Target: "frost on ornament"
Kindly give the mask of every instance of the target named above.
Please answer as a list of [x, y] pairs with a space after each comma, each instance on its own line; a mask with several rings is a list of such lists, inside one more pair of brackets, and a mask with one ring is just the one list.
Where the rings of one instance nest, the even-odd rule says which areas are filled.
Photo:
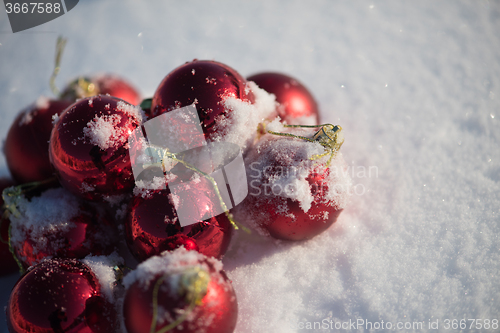
[[[108, 115], [103, 112], [100, 116], [96, 114], [94, 118], [87, 123], [87, 127], [83, 128], [83, 132], [85, 136], [90, 142], [92, 144], [99, 146], [100, 149], [105, 150], [114, 147], [122, 146], [127, 140], [130, 129], [119, 125], [127, 120], [122, 119], [123, 115], [121, 114], [114, 114]], [[141, 108], [119, 101], [118, 100], [116, 110], [120, 111], [128, 117], [135, 120], [139, 123], [142, 123], [143, 116]], [[110, 105], [108, 102], [105, 106], [103, 111], [107, 111], [110, 110]], [[91, 107], [93, 106], [93, 98], [89, 98], [88, 102]]]
[[121, 132], [127, 129], [123, 128], [116, 127], [121, 121], [121, 116], [116, 114], [112, 115], [103, 115], [99, 117], [96, 115], [92, 121], [88, 122], [87, 127], [83, 129], [84, 134], [90, 141], [90, 143], [98, 146], [103, 150], [122, 144], [128, 138]]
[[309, 239], [322, 232], [335, 222], [340, 213], [346, 206], [350, 194], [351, 180], [347, 171], [347, 167], [341, 153], [337, 152], [330, 160], [331, 154], [325, 154], [325, 147], [315, 140], [310, 141], [303, 139], [313, 137], [317, 130], [298, 128], [288, 129], [277, 119], [267, 125], [266, 129], [293, 136], [281, 136], [269, 134], [265, 134], [251, 150], [245, 158], [249, 193], [246, 199], [234, 211], [235, 218], [239, 221], [248, 223], [262, 234], [281, 239], [296, 240]]
[[120, 266], [124, 264], [124, 260], [115, 252], [114, 252], [109, 255], [94, 256], [90, 255], [81, 260], [84, 263], [90, 268], [95, 275], [100, 284], [101, 290], [109, 302], [114, 303], [115, 301], [115, 291], [117, 284], [117, 274], [115, 268]]
[[17, 207], [17, 212], [10, 215], [11, 224], [10, 241], [15, 254], [25, 268], [35, 264], [46, 258], [58, 257], [65, 258], [82, 258], [90, 254], [102, 254], [111, 252], [115, 242], [113, 228], [107, 220], [103, 211], [81, 200], [62, 188], [47, 190], [38, 197], [34, 197], [29, 200], [23, 196], [19, 197], [7, 197], [8, 205]]
[[222, 268], [221, 262], [215, 259], [206, 257], [194, 251], [188, 251], [182, 247], [172, 252], [165, 252], [159, 256], [154, 256], [139, 265], [137, 269], [128, 274], [123, 280], [126, 289], [123, 310], [124, 323], [128, 333], [168, 331], [168, 332], [231, 333], [235, 328], [237, 316], [237, 305], [234, 291]]
[[217, 142], [229, 142], [237, 144], [245, 152], [252, 144], [257, 134], [257, 129], [259, 124], [266, 119], [271, 119], [275, 117], [277, 104], [275, 100], [275, 96], [266, 92], [265, 90], [261, 89], [253, 82], [248, 82], [247, 86], [253, 94], [255, 98], [255, 103], [242, 100], [233, 96], [228, 96], [223, 102], [225, 108], [228, 112], [222, 114], [216, 119], [215, 132], [211, 134], [210, 139]]

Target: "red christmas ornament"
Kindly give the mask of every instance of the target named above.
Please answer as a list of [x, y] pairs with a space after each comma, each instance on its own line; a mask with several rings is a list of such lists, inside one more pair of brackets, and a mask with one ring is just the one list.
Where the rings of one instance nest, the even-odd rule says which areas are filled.
[[202, 177], [196, 186], [183, 184], [183, 200], [176, 199], [169, 189], [149, 191], [143, 195], [136, 195], [130, 203], [128, 215], [125, 224], [127, 243], [134, 256], [141, 261], [167, 250], [172, 250], [183, 245], [186, 249], [195, 250], [209, 257], [221, 258], [228, 248], [232, 233], [232, 228], [230, 222], [224, 213], [200, 222], [181, 227], [177, 211], [192, 212], [192, 218], [199, 220], [198, 216], [213, 216], [214, 206], [220, 204], [219, 200], [215, 195], [211, 195], [212, 185], [208, 180]]
[[94, 274], [88, 266], [74, 259], [64, 260], [47, 260], [33, 267], [21, 277], [12, 290], [6, 311], [9, 332], [31, 332], [35, 333], [56, 332], [91, 333], [101, 332], [106, 333], [113, 332], [116, 328], [117, 316], [113, 306], [103, 295], [99, 282]]
[[214, 127], [219, 118], [228, 115], [228, 111], [224, 108], [224, 100], [230, 97], [235, 97], [244, 101], [254, 103], [254, 97], [252, 92], [247, 88], [245, 79], [232, 68], [224, 64], [213, 61], [202, 61], [194, 60], [183, 65], [170, 72], [163, 80], [158, 87], [153, 97], [150, 117], [154, 117], [177, 108], [188, 106], [194, 103], [196, 106], [205, 136], [208, 139], [213, 132], [217, 131]]
[[[339, 207], [330, 204], [324, 200], [325, 195], [328, 190], [328, 182], [324, 179], [328, 177], [329, 169], [323, 169], [322, 172], [316, 173], [306, 178], [309, 184], [314, 201], [307, 212], [304, 211], [299, 202], [291, 199], [275, 198], [273, 200], [261, 202], [258, 209], [267, 213], [269, 220], [261, 224], [272, 237], [279, 239], [292, 240], [296, 241], [309, 239], [323, 232], [327, 229], [335, 222], [342, 211]], [[280, 209], [284, 204], [288, 207], [286, 214]], [[271, 176], [276, 174], [277, 170], [275, 169], [269, 172]]]
[[[339, 153], [330, 162], [330, 153], [320, 144], [299, 138], [279, 138], [267, 135], [250, 153], [246, 158], [247, 174], [249, 185], [249, 194], [235, 212], [235, 219], [243, 221], [247, 220], [262, 233], [279, 239], [290, 240], [303, 240], [312, 238], [329, 228], [337, 219], [347, 201], [350, 187], [350, 179], [345, 170], [345, 163]], [[308, 135], [302, 132], [303, 138]]]
[[71, 82], [66, 88], [64, 88], [61, 94], [61, 98], [69, 101], [74, 102], [78, 99], [100, 95], [110, 95], [123, 100], [133, 105], [138, 105], [141, 101], [140, 93], [128, 82], [124, 79], [116, 75], [107, 73], [108, 74], [103, 74], [95, 75], [89, 78], [85, 77], [80, 77]]
[[54, 100], [50, 100], [41, 96], [37, 102], [22, 111], [13, 122], [7, 135], [4, 147], [4, 151], [8, 168], [15, 181], [20, 184], [45, 180], [53, 176], [53, 170], [49, 160], [49, 156], [48, 152], [50, 135], [53, 127], [52, 118], [55, 114], [61, 114], [71, 103], [67, 101]]
[[169, 327], [168, 333], [229, 333], [233, 332], [236, 325], [237, 315], [237, 305], [235, 293], [230, 282], [222, 269], [222, 264], [214, 259], [207, 258], [195, 252], [180, 248], [172, 252], [164, 253], [161, 257], [155, 256], [140, 264], [136, 270], [124, 278], [127, 288], [123, 307], [125, 324], [128, 333], [141, 333], [158, 332]]
[[[1, 215], [1, 220], [0, 231], [1, 235], [0, 250], [0, 276], [11, 274], [19, 270], [19, 268], [11, 253], [9, 249], [8, 241], [9, 237], [9, 231], [10, 221], [6, 212], [2, 208]], [[5, 178], [0, 178], [0, 195], [6, 187], [10, 187], [16, 185], [12, 180]], [[0, 207], [2, 207], [4, 203], [3, 198], [0, 196]]]
[[88, 200], [101, 200], [106, 196], [116, 195], [129, 192], [134, 187], [134, 179], [131, 167], [128, 149], [128, 136], [143, 121], [140, 109], [113, 97], [100, 95], [95, 97], [84, 98], [70, 106], [60, 117], [52, 132], [49, 153], [51, 162], [62, 185], [72, 192]]
[[48, 190], [39, 197], [34, 197], [29, 201], [23, 198], [18, 199], [17, 208], [18, 214], [11, 214], [11, 243], [15, 254], [25, 268], [36, 264], [48, 257], [84, 259], [88, 254], [97, 255], [110, 254], [113, 250], [116, 242], [115, 231], [106, 217], [103, 211], [88, 203], [83, 202], [62, 188]]
[[289, 124], [315, 125], [319, 124], [319, 113], [317, 104], [313, 96], [306, 87], [294, 78], [284, 74], [268, 72], [252, 75], [246, 80], [255, 82], [259, 87], [276, 96], [276, 101], [280, 104], [277, 109], [278, 115]]

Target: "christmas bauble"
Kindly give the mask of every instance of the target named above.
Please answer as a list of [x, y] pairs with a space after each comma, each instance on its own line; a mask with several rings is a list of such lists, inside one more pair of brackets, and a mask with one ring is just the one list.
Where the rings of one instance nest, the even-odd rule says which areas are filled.
[[140, 264], [136, 270], [125, 277], [126, 293], [123, 308], [123, 312], [127, 333], [146, 333], [159, 331], [169, 326], [168, 332], [174, 333], [194, 333], [198, 332], [213, 333], [232, 333], [236, 325], [237, 315], [237, 305], [235, 293], [219, 261], [205, 257], [194, 251], [188, 251], [183, 248], [179, 248], [173, 252], [167, 252], [160, 256], [155, 256]]
[[[247, 221], [259, 231], [275, 238], [289, 240], [302, 240], [309, 239], [321, 233], [334, 223], [345, 206], [349, 196], [351, 183], [345, 163], [339, 151], [330, 162], [330, 154], [322, 156], [326, 149], [317, 142], [312, 142], [296, 137], [283, 137], [267, 134], [250, 152], [246, 159], [249, 194], [242, 203], [235, 211], [235, 218], [239, 221]], [[309, 130], [304, 130], [299, 134], [304, 137], [312, 136]]]
[[131, 132], [142, 123], [142, 115], [140, 109], [114, 97], [100, 95], [94, 97], [84, 98], [73, 104], [60, 116], [52, 132], [49, 153], [51, 162], [62, 185], [70, 191], [88, 200], [102, 200], [103, 197], [122, 194], [131, 191], [134, 185], [134, 181], [128, 149], [128, 138]]
[[175, 69], [165, 77], [158, 87], [153, 97], [150, 117], [154, 117], [163, 113], [171, 111], [175, 109], [193, 104], [196, 106], [205, 136], [208, 140], [216, 130], [215, 125], [221, 118], [227, 116], [229, 111], [224, 107], [224, 101], [230, 97], [234, 97], [244, 101], [254, 103], [254, 98], [253, 94], [246, 85], [246, 80], [232, 68], [224, 64], [213, 61], [204, 61], [194, 60], [183, 65]]
[[100, 95], [110, 95], [121, 99], [133, 105], [137, 105], [141, 102], [141, 98], [136, 88], [124, 79], [114, 74], [107, 73], [105, 74], [100, 74], [87, 77], [78, 77], [70, 83], [63, 90], [61, 94], [61, 98], [72, 102], [82, 98]]
[[247, 79], [254, 82], [261, 88], [270, 93], [274, 94], [278, 103], [277, 111], [282, 120], [287, 122], [288, 124], [315, 125], [319, 124], [319, 112], [317, 104], [313, 96], [309, 90], [295, 78], [284, 74], [271, 72], [265, 72], [250, 76]]
[[8, 168], [15, 181], [20, 184], [37, 181], [43, 181], [53, 176], [53, 170], [49, 160], [49, 156], [48, 152], [50, 135], [53, 127], [53, 121], [52, 117], [57, 114], [61, 114], [71, 103], [67, 101], [57, 100], [51, 100], [44, 97], [40, 97], [37, 102], [22, 111], [13, 122], [7, 135], [4, 147], [4, 151]]
[[115, 331], [117, 316], [113, 306], [103, 295], [99, 282], [89, 267], [81, 262], [73, 259], [57, 260], [47, 260], [31, 268], [21, 277], [12, 290], [6, 311], [7, 321], [9, 332], [32, 332], [36, 333], [55, 332], [94, 333], [99, 332], [107, 333]]

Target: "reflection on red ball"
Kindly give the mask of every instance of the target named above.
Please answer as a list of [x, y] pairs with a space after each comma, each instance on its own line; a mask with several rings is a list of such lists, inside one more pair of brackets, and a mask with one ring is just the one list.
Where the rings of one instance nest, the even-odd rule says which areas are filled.
[[49, 156], [48, 152], [50, 135], [53, 127], [52, 116], [56, 114], [61, 114], [71, 103], [67, 101], [51, 100], [41, 96], [36, 103], [30, 106], [19, 114], [11, 126], [6, 138], [4, 151], [8, 168], [15, 181], [20, 184], [37, 181], [43, 181], [53, 176], [53, 171], [49, 160]]
[[[154, 190], [144, 198], [140, 195], [134, 197], [129, 206], [129, 212], [125, 224], [126, 237], [129, 248], [136, 258], [141, 261], [167, 250], [173, 250], [184, 244], [185, 248], [195, 250], [209, 257], [221, 258], [228, 248], [232, 232], [231, 225], [226, 215], [221, 214], [203, 221], [182, 227], [179, 222], [177, 212], [172, 202], [170, 190]], [[202, 177], [197, 187], [186, 185], [184, 192], [189, 194], [179, 202], [178, 209], [184, 211], [189, 210], [198, 216], [202, 216], [206, 213], [211, 216], [215, 205], [219, 205], [219, 199], [208, 194], [212, 185]]]
[[115, 97], [100, 95], [99, 96], [82, 99], [70, 106], [60, 117], [52, 132], [49, 153], [51, 162], [62, 185], [70, 191], [88, 200], [101, 200], [106, 196], [127, 193], [133, 188], [134, 182], [128, 150], [128, 136], [142, 121], [142, 116], [137, 108]]
[[277, 111], [282, 120], [286, 121], [288, 124], [315, 125], [319, 124], [319, 113], [317, 104], [313, 96], [306, 87], [294, 78], [284, 74], [270, 72], [266, 72], [253, 75], [247, 78], [248, 80], [256, 83], [259, 87], [276, 96], [276, 101], [280, 104]]
[[89, 78], [84, 77], [80, 77], [74, 80], [65, 88], [63, 90], [61, 94], [61, 98], [74, 103], [77, 99], [100, 95], [100, 94], [104, 95], [108, 94], [121, 99], [133, 105], [138, 105], [141, 101], [140, 93], [128, 82], [124, 79], [116, 75], [107, 73], [108, 74], [103, 74], [95, 75]]
[[113, 332], [116, 327], [116, 312], [113, 307], [103, 296], [100, 285], [96, 277], [89, 267], [79, 261], [72, 259], [62, 260], [47, 260], [33, 267], [24, 274], [12, 290], [6, 311], [9, 332], [30, 332], [37, 333], [54, 332], [93, 333], [100, 332], [105, 333]]
[[246, 81], [242, 76], [229, 66], [213, 61], [202, 61], [194, 60], [183, 65], [170, 72], [163, 80], [158, 87], [153, 97], [150, 117], [154, 117], [177, 108], [188, 106], [194, 103], [197, 109], [204, 133], [206, 138], [210, 138], [210, 135], [215, 132], [215, 125], [218, 118], [227, 114], [223, 102], [227, 97], [235, 97], [244, 101], [248, 101], [254, 104], [254, 98], [253, 93], [248, 90], [246, 86]]
[[[19, 270], [19, 268], [11, 253], [9, 249], [8, 241], [9, 237], [9, 228], [10, 222], [8, 218], [2, 218], [1, 222], [0, 231], [1, 235], [0, 250], [0, 276], [7, 275], [15, 272]], [[12, 180], [5, 178], [0, 178], [0, 195], [4, 189], [8, 187], [14, 186], [15, 184]], [[0, 196], [0, 208], [3, 204], [3, 198]], [[3, 211], [0, 211], [0, 215], [4, 213]]]
[[[128, 333], [149, 333], [152, 325], [154, 305], [154, 288], [158, 287], [156, 297], [158, 310], [155, 331], [159, 331], [169, 325], [176, 326], [167, 331], [171, 333], [232, 333], [236, 325], [238, 308], [235, 294], [232, 286], [222, 268], [220, 263], [202, 256], [198, 254], [201, 258], [193, 262], [191, 256], [185, 255], [179, 256], [179, 252], [188, 252], [181, 248], [174, 251], [173, 256], [177, 256], [179, 260], [162, 261], [163, 257], [153, 257], [144, 263], [159, 269], [157, 273], [147, 270], [149, 276], [143, 279], [139, 278], [131, 282], [127, 289], [123, 306], [125, 325]], [[176, 325], [172, 325], [176, 319], [180, 322]], [[143, 271], [140, 264], [137, 271]], [[170, 256], [169, 252], [162, 256]], [[198, 301], [189, 301], [194, 298]], [[182, 313], [187, 315], [182, 317]]]

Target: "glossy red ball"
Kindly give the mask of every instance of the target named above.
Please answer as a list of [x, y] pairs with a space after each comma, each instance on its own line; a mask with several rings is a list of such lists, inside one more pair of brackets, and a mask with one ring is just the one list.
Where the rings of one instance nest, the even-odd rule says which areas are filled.
[[[9, 231], [10, 221], [6, 215], [3, 215], [5, 211], [0, 211], [1, 216], [0, 235], [1, 233], [0, 250], [0, 276], [11, 274], [20, 270], [10, 251], [8, 243], [9, 235]], [[12, 180], [5, 178], [0, 178], [0, 195], [6, 187], [10, 187], [16, 185]], [[0, 207], [2, 207], [4, 203], [3, 198], [0, 196]]]
[[37, 181], [43, 181], [53, 176], [53, 170], [49, 160], [49, 141], [51, 133], [53, 127], [52, 118], [55, 114], [61, 114], [71, 103], [67, 101], [57, 100], [50, 100], [41, 96], [38, 101], [21, 112], [14, 121], [10, 128], [5, 142], [4, 149], [7, 165], [12, 176], [16, 182], [20, 184]]
[[61, 115], [52, 132], [49, 153], [50, 159], [61, 184], [70, 191], [88, 200], [101, 200], [107, 196], [117, 195], [130, 192], [134, 185], [134, 181], [128, 149], [128, 136], [142, 121], [142, 116], [139, 109], [115, 97], [100, 95], [99, 96], [82, 99], [68, 107], [65, 112]]
[[224, 108], [224, 100], [229, 97], [233, 97], [253, 103], [255, 100], [253, 94], [247, 87], [247, 82], [240, 74], [230, 67], [224, 64], [213, 61], [204, 61], [194, 60], [183, 65], [170, 72], [163, 80], [158, 87], [153, 97], [150, 117], [154, 117], [163, 113], [171, 111], [177, 108], [188, 106], [195, 103], [205, 136], [208, 139], [216, 131], [215, 126], [219, 117], [227, 116], [229, 111]]
[[[221, 214], [203, 221], [182, 227], [178, 220], [177, 211], [172, 202], [170, 190], [154, 190], [144, 197], [140, 195], [135, 196], [130, 203], [125, 225], [127, 243], [134, 256], [141, 261], [167, 250], [173, 250], [183, 244], [185, 248], [195, 250], [209, 257], [221, 258], [228, 248], [232, 233], [232, 227], [226, 215]], [[183, 211], [191, 211], [198, 216], [211, 216], [215, 205], [219, 204], [218, 198], [210, 195], [211, 185], [204, 177], [196, 187], [186, 185], [184, 192], [185, 196], [177, 208]]]
[[315, 125], [319, 124], [319, 112], [317, 104], [314, 97], [308, 89], [296, 79], [285, 74], [270, 72], [265, 72], [250, 76], [246, 80], [255, 82], [259, 87], [276, 96], [276, 101], [280, 104], [277, 109], [278, 114], [282, 120], [287, 122], [288, 124]]
[[110, 254], [114, 249], [117, 242], [116, 231], [109, 221], [103, 209], [99, 209], [93, 205], [78, 199], [62, 188], [46, 190], [40, 197], [33, 197], [30, 202], [23, 198], [18, 200], [18, 216], [11, 215], [11, 244], [16, 256], [23, 265], [25, 269], [40, 262], [45, 258], [71, 258], [82, 259], [88, 255], [101, 255]]
[[140, 95], [136, 88], [133, 86], [123, 78], [113, 74], [105, 73], [107, 74], [102, 74], [94, 75], [88, 78], [86, 77], [80, 77], [74, 80], [65, 87], [61, 94], [61, 98], [69, 101], [74, 102], [78, 99], [100, 95], [100, 94], [104, 95], [108, 94], [117, 98], [119, 98], [133, 105], [138, 105], [141, 101]]
[[88, 266], [76, 260], [65, 259], [67, 260], [47, 260], [33, 267], [24, 274], [16, 284], [12, 290], [6, 311], [9, 332], [31, 332], [35, 333], [56, 332], [88, 333], [105, 332], [114, 332], [116, 328], [117, 316], [113, 306], [103, 296], [99, 282], [94, 274]]
[[[144, 279], [137, 279], [127, 288], [123, 307], [125, 324], [128, 333], [149, 333], [152, 326], [155, 294], [155, 286], [157, 290], [156, 298], [158, 310], [155, 331], [159, 331], [169, 325], [173, 325], [168, 333], [230, 333], [234, 331], [236, 325], [238, 308], [235, 294], [230, 282], [222, 269], [222, 265], [218, 262], [201, 259], [197, 262], [192, 262], [186, 257], [180, 258], [176, 267], [169, 271], [170, 263], [163, 263], [159, 257], [153, 257], [158, 263], [154, 266], [164, 266], [157, 274], [148, 270], [151, 275]], [[197, 302], [189, 301], [190, 298], [198, 298]], [[136, 270], [141, 271], [141, 265]], [[183, 248], [176, 251], [185, 251]], [[174, 324], [176, 320], [178, 324]]]

